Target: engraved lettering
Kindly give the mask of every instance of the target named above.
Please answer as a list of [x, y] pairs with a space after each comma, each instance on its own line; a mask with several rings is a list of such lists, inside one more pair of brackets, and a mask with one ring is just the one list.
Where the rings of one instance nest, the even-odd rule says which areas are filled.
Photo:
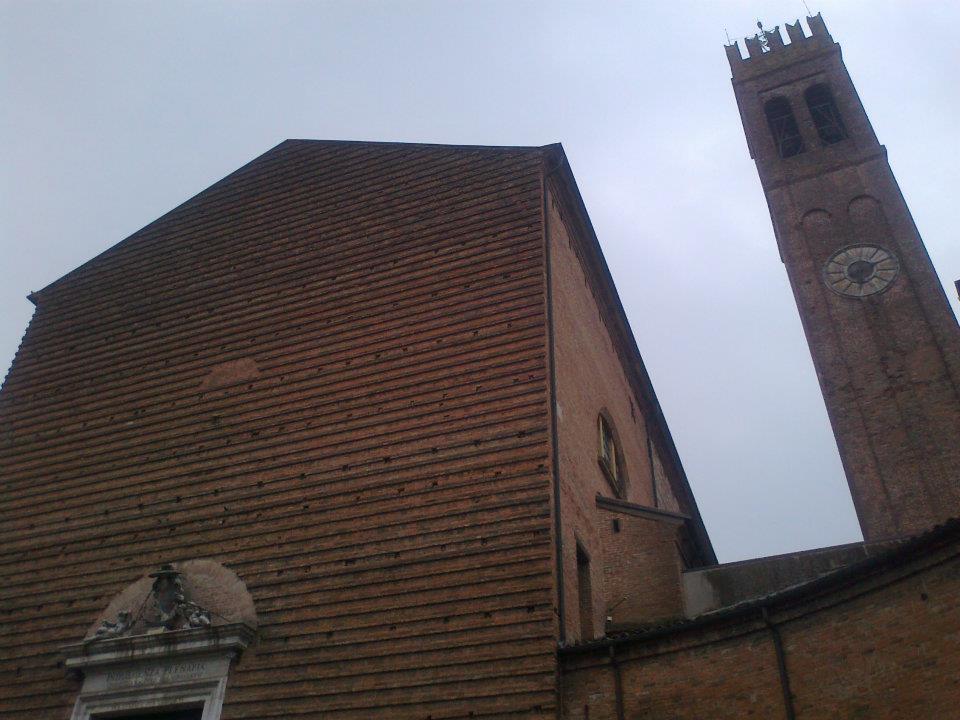
[[105, 675], [106, 684], [112, 688], [121, 687], [130, 687], [134, 688], [150, 685], [172, 684], [204, 677], [207, 672], [207, 663], [202, 661], [186, 661], [167, 665], [156, 665], [107, 671]]

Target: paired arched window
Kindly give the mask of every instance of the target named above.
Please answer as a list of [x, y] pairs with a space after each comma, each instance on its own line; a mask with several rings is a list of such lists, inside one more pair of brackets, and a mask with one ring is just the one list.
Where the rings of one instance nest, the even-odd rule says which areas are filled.
[[765, 103], [764, 110], [778, 153], [781, 158], [788, 158], [799, 154], [804, 151], [803, 139], [790, 104], [786, 98], [780, 97], [775, 97]]
[[824, 84], [817, 84], [807, 89], [804, 94], [810, 115], [816, 127], [819, 136], [824, 145], [833, 144], [845, 139], [847, 135], [842, 119], [829, 87]]
[[[819, 83], [808, 88], [803, 94], [811, 118], [823, 145], [830, 145], [846, 139], [848, 135], [838, 108], [828, 84]], [[780, 158], [788, 158], [802, 153], [805, 149], [801, 133], [790, 103], [785, 97], [775, 97], [765, 102], [764, 111]]]

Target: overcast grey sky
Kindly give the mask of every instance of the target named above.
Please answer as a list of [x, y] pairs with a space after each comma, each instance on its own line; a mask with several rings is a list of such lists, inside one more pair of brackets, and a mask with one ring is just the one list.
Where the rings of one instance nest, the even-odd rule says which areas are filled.
[[[287, 137], [538, 146], [560, 140], [566, 149], [718, 553], [723, 561], [859, 540], [859, 530], [755, 170], [745, 146], [724, 56], [725, 28], [734, 39], [753, 32], [758, 16], [770, 27], [806, 14], [801, 0], [686, 2], [284, 2], [177, 2], [0, 1], [0, 177], [0, 369], [7, 368], [32, 313], [26, 297]], [[853, 77], [956, 309], [952, 280], [960, 276], [960, 244], [954, 219], [960, 176], [958, 2], [943, 0], [807, 0], [811, 10], [822, 12]]]

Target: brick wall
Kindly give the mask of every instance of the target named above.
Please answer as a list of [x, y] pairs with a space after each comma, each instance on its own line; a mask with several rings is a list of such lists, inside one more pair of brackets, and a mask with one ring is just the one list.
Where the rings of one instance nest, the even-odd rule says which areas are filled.
[[655, 514], [618, 504], [598, 505], [597, 522], [603, 554], [604, 598], [611, 630], [633, 624], [642, 624], [675, 619], [683, 615], [681, 581], [682, 563], [677, 548], [679, 532], [684, 522], [681, 518]]
[[[955, 526], [948, 541], [865, 574], [834, 582], [770, 606], [769, 617], [782, 638], [786, 672], [798, 720], [833, 720], [837, 718], [867, 718], [883, 720], [953, 717], [960, 698], [960, 538]], [[615, 645], [613, 664], [608, 647], [569, 652], [562, 657], [564, 718], [617, 719], [616, 666], [622, 681], [623, 717], [684, 719], [787, 718], [773, 635], [762, 619], [759, 606], [753, 606], [719, 619], [652, 633]]]
[[39, 294], [37, 310], [0, 396], [0, 476], [4, 480], [0, 519], [0, 718], [65, 718], [79, 686], [58, 665], [58, 647], [78, 640], [116, 592], [162, 562], [209, 556], [233, 569], [251, 589], [260, 621], [260, 640], [231, 674], [223, 718], [436, 718], [552, 715], [555, 702], [555, 622], [552, 610], [552, 550], [539, 150], [493, 150], [296, 141], [284, 143]]
[[[596, 507], [596, 496], [613, 497], [614, 489], [598, 463], [598, 416], [603, 411], [614, 427], [623, 457], [627, 500], [641, 505], [654, 506], [653, 480], [647, 444], [648, 440], [644, 407], [632, 389], [608, 327], [609, 311], [595, 298], [593, 280], [585, 270], [575, 246], [583, 241], [576, 236], [569, 206], [564, 216], [557, 193], [549, 192], [548, 203], [556, 362], [561, 506], [563, 527], [565, 616], [568, 641], [582, 638], [578, 601], [577, 543], [589, 554], [594, 633], [602, 634], [609, 594], [605, 587], [604, 558], [609, 554], [603, 536], [608, 519], [601, 518]], [[677, 506], [667, 482], [657, 485], [662, 504]]]
[[954, 716], [960, 703], [960, 558], [955, 554], [948, 558], [939, 555], [928, 559], [924, 570], [906, 575], [890, 586], [855, 598], [839, 607], [825, 610], [785, 623], [782, 634], [798, 718], [870, 718], [874, 720], [893, 720], [903, 718], [944, 718]]

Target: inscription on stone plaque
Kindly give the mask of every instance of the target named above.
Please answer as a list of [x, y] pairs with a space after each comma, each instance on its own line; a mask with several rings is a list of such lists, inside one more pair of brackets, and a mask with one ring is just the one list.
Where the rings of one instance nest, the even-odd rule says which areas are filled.
[[106, 685], [112, 689], [121, 688], [134, 688], [146, 686], [175, 684], [208, 677], [207, 663], [202, 661], [185, 661], [166, 664], [159, 664], [130, 668], [126, 668], [108, 671], [104, 675]]

